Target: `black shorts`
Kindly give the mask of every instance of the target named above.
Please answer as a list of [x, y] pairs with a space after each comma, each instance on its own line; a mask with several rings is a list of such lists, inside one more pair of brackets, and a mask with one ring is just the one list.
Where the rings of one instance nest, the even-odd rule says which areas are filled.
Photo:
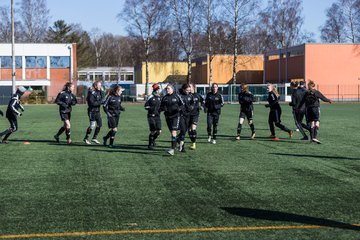
[[60, 112], [60, 116], [62, 121], [69, 120], [70, 122], [71, 116], [71, 112], [67, 113], [64, 113]]
[[166, 117], [166, 122], [169, 130], [172, 131], [177, 131], [179, 128], [180, 116], [177, 116], [173, 117]]
[[239, 116], [239, 118], [241, 118], [245, 119], [245, 117], [249, 120], [253, 120], [253, 111], [251, 110], [241, 110]]
[[98, 124], [96, 125], [101, 127], [102, 125], [102, 121], [100, 112], [88, 112], [89, 120], [91, 122], [95, 121]]
[[190, 124], [189, 126], [190, 120], [190, 116], [188, 115], [182, 115], [180, 118], [179, 130], [183, 133], [186, 133], [189, 128]]
[[162, 130], [161, 129], [161, 120], [160, 116], [148, 116], [148, 120], [149, 128], [151, 132], [156, 131]]
[[268, 121], [270, 122], [281, 123], [281, 109], [272, 109], [271, 111], [270, 109], [269, 117]]
[[316, 121], [320, 121], [320, 108], [318, 107], [314, 107], [310, 108], [307, 108], [306, 113], [308, 122]]
[[200, 114], [195, 114], [197, 115], [190, 115], [189, 124], [191, 125], [189, 127], [194, 124], [195, 125], [197, 125], [199, 121], [200, 116], [198, 115]]
[[108, 117], [108, 127], [112, 129], [113, 128], [117, 128], [119, 123], [119, 120], [120, 116], [118, 115], [116, 116], [114, 116]]

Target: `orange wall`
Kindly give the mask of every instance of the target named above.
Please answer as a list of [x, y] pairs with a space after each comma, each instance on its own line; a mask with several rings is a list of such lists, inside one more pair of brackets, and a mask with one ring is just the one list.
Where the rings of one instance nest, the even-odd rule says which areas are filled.
[[[12, 69], [0, 69], [0, 81], [3, 80], [8, 80], [6, 81], [12, 80]], [[16, 69], [16, 80], [21, 80], [22, 78], [22, 69]]]
[[[238, 55], [237, 58], [237, 83], [262, 83], [263, 79], [263, 56], [257, 55], [252, 56]], [[212, 67], [213, 82], [221, 84], [225, 84], [232, 83], [233, 65], [233, 56], [229, 55], [215, 55], [212, 61]], [[196, 83], [203, 84], [207, 84], [209, 81], [209, 74], [208, 61], [204, 60], [205, 64], [194, 66], [192, 70]]]
[[306, 44], [306, 55], [305, 76], [307, 81], [310, 79], [315, 81], [319, 85], [356, 85], [360, 84], [360, 45], [346, 44]]
[[[294, 56], [288, 58], [287, 67], [287, 74], [288, 74], [286, 82], [290, 82], [291, 79], [295, 79], [304, 78], [304, 56]], [[279, 60], [277, 59], [273, 59], [275, 60], [270, 60], [265, 63], [266, 75], [265, 81], [268, 82], [277, 83], [279, 79]], [[281, 83], [282, 81], [283, 83], [286, 78], [286, 59], [282, 57], [281, 62], [280, 70], [281, 72]]]
[[[57, 95], [62, 89], [66, 82], [68, 82], [70, 74], [69, 69], [65, 68], [66, 69], [51, 69], [50, 72], [51, 80], [50, 85], [48, 88], [48, 96], [49, 98], [54, 97], [58, 96]], [[76, 87], [76, 82], [75, 85]]]

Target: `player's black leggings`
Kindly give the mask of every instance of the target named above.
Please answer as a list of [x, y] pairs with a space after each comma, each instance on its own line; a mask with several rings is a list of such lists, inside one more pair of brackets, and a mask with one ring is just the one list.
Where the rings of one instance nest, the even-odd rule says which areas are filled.
[[207, 128], [208, 136], [212, 136], [212, 137], [215, 141], [217, 134], [217, 128], [219, 120], [220, 114], [215, 112], [213, 113], [208, 113], [207, 116]]
[[274, 125], [284, 131], [289, 132], [290, 132], [290, 129], [289, 129], [282, 124], [281, 123], [281, 109], [271, 109], [269, 115], [268, 122], [271, 133], [271, 135], [275, 136], [275, 129]]

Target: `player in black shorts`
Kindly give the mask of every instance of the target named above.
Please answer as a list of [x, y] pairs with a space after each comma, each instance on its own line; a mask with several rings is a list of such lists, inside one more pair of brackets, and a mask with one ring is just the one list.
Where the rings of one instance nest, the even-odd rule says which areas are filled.
[[246, 117], [248, 121], [248, 123], [251, 129], [251, 139], [255, 139], [255, 129], [253, 121], [253, 103], [255, 99], [252, 93], [250, 92], [247, 84], [241, 84], [241, 90], [238, 96], [240, 107], [239, 123], [238, 124], [236, 140], [240, 140], [240, 136], [242, 128], [243, 123]]
[[185, 152], [185, 136], [190, 126], [190, 113], [192, 112], [194, 103], [193, 101], [193, 97], [191, 93], [191, 88], [190, 84], [183, 84], [182, 87], [179, 92], [179, 96], [180, 96], [184, 104], [184, 105], [180, 114], [180, 123], [179, 128], [180, 126], [180, 132], [178, 137], [179, 145], [179, 151], [181, 152]]
[[[100, 143], [97, 139], [97, 137], [99, 133], [102, 126], [102, 120], [100, 112], [100, 106], [102, 105], [103, 101], [103, 97], [102, 86], [101, 81], [96, 81], [95, 83], [94, 81], [92, 88], [89, 89], [87, 97], [88, 111], [88, 113], [90, 124], [86, 131], [86, 134], [83, 140], [86, 144], [91, 144], [91, 142], [95, 143], [96, 144], [100, 144]], [[88, 141], [89, 136], [94, 128], [95, 130], [94, 134], [90, 143], [89, 139]]]
[[307, 118], [311, 128], [311, 141], [319, 144], [321, 143], [317, 138], [317, 133], [320, 126], [320, 103], [319, 99], [323, 100], [321, 101], [332, 103], [332, 100], [327, 98], [319, 91], [315, 89], [315, 85], [316, 86], [314, 82], [310, 80], [308, 84], [308, 90], [305, 95], [300, 105], [304, 104], [305, 103]]
[[[17, 117], [22, 115], [23, 114], [19, 111], [24, 111], [23, 105], [22, 107], [20, 100], [26, 90], [24, 87], [19, 87], [16, 92], [17, 93], [13, 94], [9, 102], [6, 113], [6, 117], [10, 123], [10, 127], [1, 133], [0, 134], [0, 138], [5, 135], [6, 136], [2, 139], [1, 143], [6, 144], [9, 142], [7, 140], [12, 133], [18, 130], [18, 126]], [[3, 115], [2, 111], [0, 115]]]
[[164, 111], [164, 113], [166, 120], [167, 125], [171, 134], [171, 147], [167, 152], [168, 154], [173, 155], [174, 155], [176, 147], [177, 141], [177, 131], [179, 130], [180, 114], [184, 105], [184, 104], [180, 96], [176, 93], [173, 85], [169, 84], [166, 86], [166, 90], [167, 94], [162, 98], [160, 107], [160, 111]]
[[189, 135], [191, 142], [190, 149], [195, 150], [196, 148], [197, 130], [197, 126], [199, 121], [200, 115], [200, 110], [204, 108], [205, 103], [204, 99], [199, 93], [195, 92], [195, 88], [194, 84], [191, 84], [191, 93], [193, 97], [193, 108], [190, 114], [189, 125], [190, 123], [189, 131]]
[[63, 125], [59, 130], [57, 134], [54, 135], [56, 142], [59, 142], [60, 140], [59, 136], [65, 131], [66, 134], [67, 144], [71, 144], [72, 143], [71, 136], [71, 123], [70, 125], [72, 106], [73, 106], [77, 104], [77, 100], [75, 95], [72, 93], [74, 90], [74, 84], [70, 82], [67, 82], [64, 86], [63, 91], [60, 92], [57, 97], [55, 101], [56, 104], [59, 105], [59, 111], [60, 117], [64, 124]]
[[115, 136], [118, 130], [118, 126], [119, 122], [120, 114], [121, 111], [125, 111], [125, 108], [122, 107], [121, 102], [121, 95], [124, 89], [120, 86], [116, 86], [110, 90], [109, 94], [105, 99], [103, 107], [106, 114], [107, 115], [109, 131], [107, 135], [103, 138], [103, 145], [106, 146], [107, 144], [107, 140], [110, 139], [109, 148], [113, 148], [114, 146], [114, 142]]
[[274, 124], [275, 122], [275, 126], [288, 133], [290, 138], [292, 137], [293, 133], [293, 132], [282, 124], [281, 123], [281, 108], [279, 102], [279, 95], [276, 88], [273, 84], [268, 84], [267, 88], [268, 92], [268, 99], [267, 97], [268, 102], [269, 103], [264, 106], [270, 109], [268, 121], [269, 127], [270, 127], [271, 135], [270, 137], [274, 139], [273, 140], [277, 141], [281, 140], [277, 137], [276, 138]]
[[216, 144], [217, 130], [219, 120], [221, 112], [221, 108], [223, 107], [224, 103], [223, 97], [218, 91], [218, 85], [217, 83], [213, 83], [211, 88], [211, 92], [210, 92], [206, 95], [205, 102], [205, 109], [204, 109], [207, 113], [207, 122], [208, 142], [211, 143]]
[[160, 87], [158, 84], [154, 84], [153, 86], [152, 84], [153, 91], [145, 103], [144, 108], [148, 111], [147, 116], [150, 131], [148, 148], [152, 150], [155, 146], [155, 141], [157, 137], [161, 134], [161, 128], [160, 107], [161, 102], [160, 93]]

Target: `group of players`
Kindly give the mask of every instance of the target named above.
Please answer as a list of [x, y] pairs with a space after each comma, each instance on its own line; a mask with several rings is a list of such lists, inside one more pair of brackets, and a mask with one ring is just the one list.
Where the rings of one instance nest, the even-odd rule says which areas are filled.
[[[145, 103], [145, 107], [150, 131], [148, 149], [154, 149], [156, 139], [161, 133], [161, 120], [160, 113], [163, 112], [171, 135], [171, 148], [166, 152], [173, 156], [177, 147], [180, 152], [185, 152], [185, 137], [187, 132], [191, 142], [189, 149], [196, 150], [197, 128], [201, 109], [207, 114], [207, 130], [209, 143], [216, 144], [217, 128], [224, 103], [223, 97], [218, 91], [218, 84], [213, 83], [210, 91], [204, 99], [201, 95], [195, 92], [195, 86], [191, 84], [184, 84], [178, 92], [171, 83], [165, 87], [166, 94], [161, 98], [160, 87], [157, 83], [152, 86], [153, 91]], [[89, 91], [87, 97], [89, 124], [83, 140], [85, 144], [102, 144], [97, 138], [102, 126], [101, 109], [102, 106], [107, 117], [109, 130], [102, 140], [103, 145], [113, 148], [118, 126], [121, 112], [126, 110], [121, 104], [121, 95], [124, 89], [118, 85], [112, 88], [105, 97], [102, 88], [101, 81], [95, 81]], [[292, 81], [291, 86], [293, 90], [291, 103], [295, 124], [297, 128], [303, 136], [302, 140], [308, 140], [319, 144], [320, 142], [317, 138], [317, 133], [320, 126], [320, 100], [331, 103], [333, 102], [315, 89], [314, 81], [309, 81], [307, 89], [304, 81]], [[77, 104], [76, 97], [73, 93], [75, 85], [68, 81], [54, 102], [59, 106], [59, 112], [63, 125], [54, 136], [55, 142], [60, 142], [60, 136], [65, 132], [67, 144], [71, 144], [71, 118], [72, 106]], [[272, 139], [276, 141], [280, 140], [275, 134], [275, 126], [288, 133], [291, 139], [294, 132], [281, 123], [281, 107], [279, 103], [279, 95], [274, 84], [268, 84], [268, 103], [265, 107], [270, 108], [268, 122]], [[238, 98], [240, 105], [240, 112], [236, 140], [240, 140], [243, 123], [247, 118], [251, 131], [251, 139], [254, 139], [256, 134], [253, 119], [253, 104], [255, 100], [254, 96], [249, 90], [247, 84], [242, 84]], [[17, 118], [24, 109], [20, 102], [20, 98], [27, 90], [20, 86], [11, 98], [6, 112], [6, 116], [10, 124], [9, 128], [0, 133], [1, 143], [7, 143], [10, 135], [18, 129]], [[94, 133], [90, 141], [89, 137], [94, 129]], [[310, 138], [306, 135], [305, 130], [309, 131]], [[306, 124], [302, 122], [306, 116]], [[0, 114], [4, 115], [1, 109]]]

